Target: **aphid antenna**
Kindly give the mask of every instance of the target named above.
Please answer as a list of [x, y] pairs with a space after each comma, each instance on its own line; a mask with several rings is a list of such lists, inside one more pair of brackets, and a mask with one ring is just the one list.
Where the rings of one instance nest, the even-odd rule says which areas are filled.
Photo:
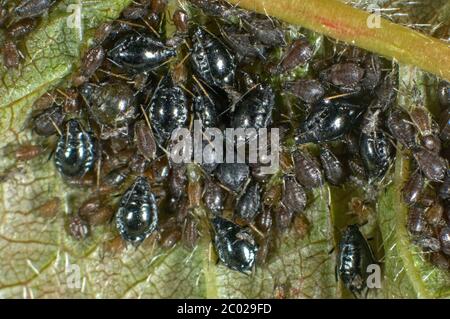
[[166, 9], [163, 13], [163, 16], [159, 23], [158, 28], [160, 31], [162, 28], [164, 20], [165, 21], [167, 21], [167, 11]]
[[[431, 34], [433, 34], [440, 28], [445, 24], [442, 22], [440, 22], [438, 23], [430, 30]], [[433, 23], [434, 25], [434, 22]]]
[[197, 78], [198, 81], [200, 82], [206, 87], [212, 91], [212, 92], [217, 93], [217, 91], [206, 82], [201, 78]]
[[223, 188], [225, 190], [230, 193], [234, 193], [235, 192], [221, 183], [218, 183], [219, 187]]
[[195, 98], [195, 94], [184, 86], [184, 85], [180, 83], [180, 84], [177, 85], [186, 92], [192, 97]]
[[134, 23], [129, 21], [123, 20], [116, 20], [117, 22], [132, 26], [134, 27], [143, 28], [145, 29], [146, 27], [140, 24]]
[[94, 79], [96, 83], [100, 82], [100, 81], [96, 73], [98, 71], [96, 70], [92, 76]]
[[221, 113], [220, 112], [219, 117], [226, 113], [227, 112], [234, 109], [237, 103], [238, 103], [248, 94], [258, 86], [261, 84], [258, 84], [260, 83], [256, 84], [249, 89], [237, 99], [231, 103], [232, 104]]
[[48, 114], [48, 118], [52, 124], [59, 135], [60, 136], [62, 136], [63, 135], [60, 129], [50, 116]]
[[179, 62], [175, 65], [177, 66], [180, 66], [190, 57], [191, 53], [192, 52], [188, 52], [184, 58], [183, 56], [183, 59]]
[[210, 102], [214, 105], [214, 103], [210, 96], [206, 90], [201, 83], [193, 73], [192, 77], [194, 81], [195, 81], [202, 91], [206, 96]]
[[154, 75], [157, 75], [154, 70], [155, 70], [167, 64], [172, 63], [172, 61], [176, 59], [176, 57], [172, 57], [170, 58], [157, 66], [156, 66], [150, 70]]
[[[97, 70], [103, 73], [120, 79], [128, 81], [132, 81], [132, 79], [120, 74], [117, 74], [103, 69], [99, 69]], [[119, 66], [118, 64], [113, 61], [109, 59], [108, 60], [112, 62], [118, 66]]]
[[250, 228], [262, 238], [265, 238], [266, 237], [263, 232], [256, 227], [253, 223], [250, 223], [249, 225], [249, 229]]
[[149, 30], [158, 38], [162, 37], [160, 35], [145, 19], [141, 18], [141, 19]]
[[164, 77], [160, 77], [160, 78], [156, 87], [153, 91], [152, 94], [151, 99], [149, 94], [147, 94], [146, 99], [145, 97], [146, 102], [152, 99], [153, 99], [155, 92], [157, 92], [160, 87], [161, 84], [163, 79], [164, 79]]
[[191, 51], [191, 47], [187, 41], [185, 40], [187, 39], [183, 39], [183, 44], [185, 44], [189, 51]]
[[66, 99], [70, 99], [70, 97], [63, 91], [58, 88], [56, 90], [59, 94], [63, 95]]
[[348, 96], [353, 94], [353, 92], [349, 92], [351, 93], [344, 93], [336, 95], [331, 96], [329, 97], [325, 97], [324, 100], [328, 100], [328, 101], [339, 98]]

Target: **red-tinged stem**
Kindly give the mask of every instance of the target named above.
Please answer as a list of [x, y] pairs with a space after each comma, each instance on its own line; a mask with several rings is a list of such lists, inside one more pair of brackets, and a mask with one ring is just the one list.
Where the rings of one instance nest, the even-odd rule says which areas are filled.
[[296, 24], [339, 40], [344, 41], [365, 49], [396, 60], [401, 63], [417, 66], [442, 78], [450, 81], [450, 47], [442, 41], [407, 28], [382, 19], [378, 27], [369, 27], [371, 19], [370, 13], [352, 7], [337, 0], [227, 0], [231, 3], [236, 4], [243, 8], [272, 16], [289, 23]]

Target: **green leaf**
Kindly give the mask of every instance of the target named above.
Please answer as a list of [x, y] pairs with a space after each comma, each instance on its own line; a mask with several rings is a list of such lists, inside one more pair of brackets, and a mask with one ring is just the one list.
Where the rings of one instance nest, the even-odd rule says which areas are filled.
[[[0, 64], [0, 133], [2, 137], [0, 146], [0, 298], [123, 298], [234, 298], [269, 298], [280, 295], [281, 289], [288, 298], [320, 298], [352, 297], [335, 278], [335, 253], [341, 230], [353, 220], [348, 214], [348, 201], [354, 196], [361, 196], [361, 190], [347, 187], [339, 188], [325, 186], [314, 191], [305, 214], [310, 226], [308, 233], [299, 232], [295, 227], [276, 240], [274, 250], [264, 265], [259, 267], [250, 276], [232, 270], [217, 262], [211, 243], [209, 221], [201, 207], [194, 212], [200, 222], [201, 239], [192, 251], [179, 243], [171, 249], [160, 249], [151, 236], [137, 249], [124, 246], [113, 224], [94, 228], [90, 236], [84, 241], [76, 241], [67, 234], [66, 225], [69, 217], [88, 194], [80, 189], [67, 186], [56, 172], [52, 161], [48, 160], [49, 150], [43, 155], [26, 162], [20, 162], [15, 159], [14, 152], [18, 145], [42, 142], [23, 128], [34, 101], [41, 95], [62, 83], [79, 64], [82, 53], [90, 44], [93, 31], [100, 23], [115, 18], [132, 0], [94, 1], [60, 1], [25, 42], [25, 61], [18, 70], [8, 70]], [[378, 225], [374, 219], [361, 229], [367, 237], [375, 237], [380, 226], [385, 252], [383, 289], [369, 296], [410, 297], [443, 297], [449, 295], [450, 280], [448, 274], [434, 268], [426, 262], [419, 250], [411, 246], [405, 226], [406, 210], [399, 199], [400, 188], [407, 175], [407, 158], [399, 154], [393, 182], [382, 195], [378, 207]], [[73, 18], [73, 5], [81, 4], [82, 24], [73, 28], [68, 26], [67, 21]], [[50, 202], [57, 204], [55, 211], [46, 211], [43, 207]], [[420, 77], [414, 74], [406, 83], [412, 83]], [[408, 96], [409, 87], [405, 87], [400, 96]], [[428, 98], [426, 105], [431, 105], [435, 98]], [[78, 269], [81, 285], [76, 286]], [[424, 76], [428, 82], [433, 80]]]
[[[102, 22], [115, 18], [132, 0], [98, 1], [72, 1], [62, 1], [30, 36], [25, 40], [23, 52], [25, 60], [17, 70], [7, 69], [4, 65], [0, 65], [0, 134], [2, 138], [0, 146], [5, 145], [15, 139], [17, 133], [22, 127], [25, 118], [32, 102], [42, 95], [50, 88], [60, 83], [62, 79], [72, 71], [75, 65], [79, 63], [82, 49], [86, 48], [93, 29]], [[80, 23], [77, 22], [77, 15], [81, 18]]]
[[[136, 250], [132, 247], [112, 253], [108, 243], [117, 235], [113, 225], [97, 228], [87, 240], [78, 242], [67, 235], [64, 224], [76, 198], [79, 194], [71, 188], [66, 187], [55, 173], [52, 163], [41, 157], [22, 165], [9, 160], [10, 168], [6, 180], [1, 184], [0, 219], [0, 296], [4, 298], [15, 297], [39, 298], [58, 297], [74, 297], [87, 298], [92, 297], [115, 298], [121, 297], [166, 298], [209, 298], [254, 297], [269, 298], [274, 296], [274, 286], [286, 287], [288, 297], [336, 297], [336, 284], [334, 276], [334, 258], [329, 253], [332, 249], [332, 229], [328, 205], [327, 187], [314, 193], [316, 199], [305, 214], [313, 226], [307, 236], [302, 239], [294, 229], [282, 237], [276, 250], [267, 265], [257, 268], [255, 274], [247, 275], [232, 271], [221, 264], [216, 264], [215, 259], [211, 254], [210, 239], [205, 214], [199, 210], [196, 215], [202, 216], [202, 236], [198, 245], [191, 252], [180, 244], [169, 250], [155, 249], [150, 238]], [[62, 201], [55, 217], [42, 217], [36, 208], [55, 197]], [[70, 288], [73, 269], [79, 269], [82, 283], [80, 288]]]

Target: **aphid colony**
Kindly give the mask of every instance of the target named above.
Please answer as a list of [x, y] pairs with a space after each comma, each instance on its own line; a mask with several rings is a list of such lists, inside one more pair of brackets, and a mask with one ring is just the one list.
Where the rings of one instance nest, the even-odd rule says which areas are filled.
[[[92, 47], [85, 54], [79, 69], [70, 79], [71, 87], [42, 96], [34, 105], [31, 127], [35, 134], [56, 141], [53, 157], [56, 169], [64, 180], [74, 187], [81, 187], [92, 193], [68, 222], [68, 231], [79, 240], [89, 235], [90, 226], [113, 222], [122, 239], [136, 247], [152, 235], [164, 247], [171, 247], [180, 241], [192, 248], [200, 235], [200, 218], [207, 216], [215, 249], [221, 262], [233, 270], [249, 273], [257, 263], [263, 264], [275, 247], [274, 239], [295, 224], [306, 233], [309, 223], [303, 213], [312, 197], [312, 190], [328, 183], [336, 186], [351, 183], [364, 187], [381, 185], [394, 159], [396, 142], [410, 150], [417, 168], [403, 190], [404, 200], [411, 207], [408, 226], [415, 242], [431, 253], [432, 259], [447, 269], [450, 256], [449, 198], [450, 176], [445, 154], [450, 134], [449, 85], [442, 82], [439, 93], [444, 110], [443, 121], [438, 126], [424, 108], [418, 106], [409, 112], [394, 108], [396, 93], [395, 70], [376, 56], [355, 48], [339, 45], [332, 56], [320, 56], [305, 35], [289, 33], [286, 26], [271, 18], [235, 8], [222, 1], [192, 0], [186, 3], [185, 11], [178, 8], [171, 18], [177, 30], [168, 39], [162, 27], [167, 13], [164, 0], [134, 2], [119, 18], [98, 28]], [[226, 163], [174, 164], [167, 155], [172, 131], [177, 128], [190, 127], [194, 119], [201, 120], [203, 127], [279, 128], [281, 145], [279, 173], [266, 175], [260, 173], [262, 164]], [[375, 262], [368, 244], [356, 225], [351, 225], [344, 231], [337, 256], [337, 272], [347, 288], [357, 295], [365, 289], [365, 265]], [[13, 53], [14, 40], [31, 31], [41, 15], [52, 5], [53, 1], [28, 0], [13, 8], [1, 8], [0, 23], [10, 34], [3, 48], [5, 66], [20, 68], [20, 58]], [[308, 68], [309, 77], [292, 76], [300, 68]], [[278, 103], [280, 99], [294, 103]]]
[[423, 106], [414, 106], [409, 113], [399, 110], [393, 110], [388, 119], [388, 124], [391, 133], [410, 153], [413, 160], [410, 177], [403, 187], [402, 192], [403, 202], [409, 206], [408, 229], [411, 234], [413, 242], [422, 248], [427, 254], [432, 262], [443, 269], [449, 269], [450, 243], [450, 173], [448, 164], [450, 135], [449, 136], [450, 122], [450, 85], [444, 82], [440, 82], [438, 95], [442, 111], [440, 124], [436, 123]]

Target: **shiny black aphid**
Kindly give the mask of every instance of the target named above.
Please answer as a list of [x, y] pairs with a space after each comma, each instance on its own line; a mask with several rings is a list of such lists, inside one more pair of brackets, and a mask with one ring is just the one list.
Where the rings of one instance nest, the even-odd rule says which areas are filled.
[[235, 76], [235, 70], [236, 66], [234, 58], [224, 45], [217, 39], [198, 26], [193, 35], [193, 47], [191, 57], [193, 67], [198, 74], [208, 85], [212, 85], [224, 88], [233, 84]]
[[246, 229], [230, 221], [216, 215], [212, 221], [213, 228], [215, 233], [214, 240], [215, 247], [219, 258], [226, 266], [233, 270], [236, 270], [244, 273], [251, 271], [255, 263], [256, 256], [258, 249], [252, 234]]
[[81, 177], [93, 168], [95, 160], [95, 144], [93, 136], [89, 132], [85, 132], [77, 120], [72, 119], [67, 122], [64, 130], [57, 143], [54, 160], [57, 170], [64, 176], [70, 178], [76, 178]]
[[165, 142], [171, 135], [174, 129], [182, 127], [186, 124], [188, 117], [188, 105], [186, 96], [182, 88], [174, 84], [170, 75], [166, 75], [161, 81], [156, 89], [150, 102], [148, 111], [151, 122], [157, 138], [160, 143]]
[[295, 139], [298, 144], [302, 144], [312, 142], [319, 143], [326, 142], [338, 139], [351, 130], [358, 121], [363, 111], [363, 110], [360, 106], [351, 104], [346, 102], [324, 100], [314, 107], [311, 112], [300, 126], [299, 131]]
[[336, 270], [337, 274], [344, 284], [346, 288], [350, 290], [356, 297], [361, 297], [363, 292], [366, 288], [366, 281], [369, 274], [367, 271], [368, 266], [376, 263], [369, 245], [364, 237], [359, 230], [358, 225], [350, 225], [345, 230], [339, 244], [339, 250], [337, 256], [337, 266]]
[[118, 40], [113, 47], [108, 53], [108, 57], [119, 66], [132, 71], [149, 71], [159, 66], [170, 58], [176, 55], [176, 51], [172, 48], [167, 47], [159, 40], [150, 35], [137, 34], [129, 34]]
[[158, 209], [154, 195], [151, 191], [149, 183], [147, 179], [143, 177], [138, 177], [134, 183], [123, 195], [120, 202], [116, 217], [116, 226], [122, 238], [126, 241], [134, 245], [138, 245], [149, 236], [151, 235], [158, 225]]
[[360, 138], [360, 154], [367, 174], [371, 180], [383, 177], [389, 167], [391, 161], [393, 156], [393, 147], [388, 137], [379, 126], [379, 111], [372, 112], [370, 111], [366, 114], [362, 128], [362, 132]]
[[267, 85], [260, 84], [249, 92], [237, 103], [233, 117], [233, 126], [236, 128], [253, 128], [257, 129], [266, 127], [270, 124], [272, 117], [272, 112], [275, 102], [275, 96], [271, 87]]

